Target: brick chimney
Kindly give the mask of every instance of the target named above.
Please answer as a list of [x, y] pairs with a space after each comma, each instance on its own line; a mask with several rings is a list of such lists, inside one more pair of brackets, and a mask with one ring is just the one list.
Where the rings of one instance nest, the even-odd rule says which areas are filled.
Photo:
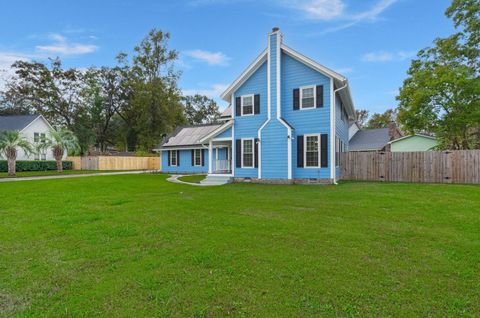
[[399, 138], [402, 137], [401, 133], [400, 133], [398, 128], [395, 122], [394, 123], [393, 121], [388, 124], [388, 133], [390, 137], [390, 140], [394, 140]]

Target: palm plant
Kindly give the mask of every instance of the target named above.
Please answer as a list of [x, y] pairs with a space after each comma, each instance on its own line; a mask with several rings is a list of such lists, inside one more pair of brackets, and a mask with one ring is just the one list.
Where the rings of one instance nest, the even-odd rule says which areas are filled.
[[20, 131], [5, 130], [0, 135], [0, 156], [5, 157], [8, 163], [8, 176], [16, 176], [16, 168], [17, 148], [21, 149], [28, 155], [34, 151], [32, 145], [23, 135]]
[[74, 133], [67, 129], [63, 129], [55, 130], [51, 129], [46, 136], [46, 140], [42, 147], [51, 149], [54, 158], [56, 162], [57, 169], [58, 173], [63, 171], [62, 158], [65, 153], [73, 153], [79, 151], [79, 143], [77, 138]]

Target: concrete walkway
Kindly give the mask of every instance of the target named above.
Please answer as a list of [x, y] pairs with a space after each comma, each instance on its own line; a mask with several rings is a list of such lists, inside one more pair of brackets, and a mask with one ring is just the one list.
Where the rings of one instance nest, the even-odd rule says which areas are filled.
[[177, 179], [180, 177], [187, 176], [185, 175], [171, 175], [168, 179], [167, 177], [167, 181], [174, 183], [184, 184], [194, 186], [200, 186], [205, 187], [214, 186], [218, 186], [216, 185], [205, 184], [197, 183], [193, 183], [185, 182]]
[[84, 177], [101, 176], [116, 175], [135, 174], [152, 173], [156, 173], [160, 171], [154, 170], [140, 170], [138, 171], [132, 171], [110, 172], [93, 173], [83, 174], [57, 175], [45, 176], [20, 177], [6, 178], [0, 178], [0, 182], [7, 182], [24, 181], [39, 180], [54, 179], [73, 178]]

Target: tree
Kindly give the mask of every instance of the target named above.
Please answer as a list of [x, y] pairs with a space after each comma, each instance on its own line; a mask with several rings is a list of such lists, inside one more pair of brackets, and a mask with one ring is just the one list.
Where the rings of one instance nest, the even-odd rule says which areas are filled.
[[357, 123], [361, 128], [364, 127], [367, 122], [369, 115], [369, 111], [367, 110], [356, 110], [356, 121]]
[[375, 113], [371, 116], [366, 125], [366, 128], [370, 129], [381, 128], [387, 128], [390, 122], [396, 122], [396, 111], [392, 109], [388, 109], [383, 113]]
[[28, 155], [34, 151], [32, 146], [30, 142], [25, 138], [21, 132], [17, 131], [5, 130], [0, 135], [0, 156], [5, 157], [8, 163], [8, 176], [16, 176], [16, 167], [17, 149], [21, 149]]
[[66, 129], [61, 129], [57, 130], [51, 129], [48, 133], [46, 137], [46, 141], [44, 144], [44, 148], [52, 149], [51, 150], [54, 158], [56, 162], [57, 170], [60, 174], [63, 170], [62, 160], [65, 153], [76, 153], [79, 149], [79, 145], [77, 137], [70, 130]]
[[209, 123], [213, 123], [217, 121], [220, 116], [220, 114], [218, 106], [214, 100], [210, 99], [206, 96], [197, 94], [193, 96], [186, 96], [183, 98], [184, 106], [184, 114], [187, 121], [190, 125]]
[[446, 12], [447, 17], [452, 18], [458, 31], [449, 37], [436, 39], [433, 47], [421, 50], [411, 65], [398, 97], [399, 103], [399, 111], [398, 118], [405, 130], [411, 133], [420, 132], [428, 132], [435, 133], [440, 143], [440, 148], [447, 149], [472, 149], [480, 147], [480, 3], [476, 0], [454, 0]]

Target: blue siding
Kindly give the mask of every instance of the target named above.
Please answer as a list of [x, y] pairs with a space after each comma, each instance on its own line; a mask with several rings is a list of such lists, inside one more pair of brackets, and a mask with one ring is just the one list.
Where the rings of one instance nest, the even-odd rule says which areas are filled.
[[[256, 72], [249, 77], [237, 90], [234, 94], [234, 97], [249, 94], [260, 94], [260, 114], [249, 116], [241, 116], [237, 117], [233, 115], [235, 119], [234, 139], [249, 138], [258, 138], [258, 130], [263, 123], [267, 120], [267, 64], [265, 61], [256, 71]], [[258, 168], [241, 168], [235, 167], [235, 177], [247, 177], [256, 178], [258, 175]], [[231, 164], [236, 165], [235, 157], [236, 149], [235, 139], [232, 143], [233, 150], [232, 153], [234, 157]], [[233, 105], [233, 112], [235, 112], [235, 105]]]
[[232, 129], [230, 128], [225, 131], [214, 137], [215, 138], [230, 138], [232, 135]]
[[180, 165], [176, 166], [168, 166], [168, 151], [162, 151], [162, 172], [171, 173], [193, 173], [191, 174], [200, 173], [208, 173], [208, 149], [204, 150], [204, 166], [192, 166], [191, 153], [191, 149], [186, 150], [180, 150]]
[[[336, 98], [335, 119], [335, 128], [336, 136], [340, 138], [346, 146], [346, 151], [348, 151], [348, 118], [347, 120], [346, 116], [342, 122], [341, 111], [341, 102], [339, 97], [337, 94]], [[340, 178], [341, 172], [341, 170], [339, 166], [339, 163], [337, 161], [336, 176]]]
[[[296, 136], [308, 134], [330, 134], [330, 79], [326, 76], [287, 55], [282, 53], [281, 65], [282, 111], [282, 117], [294, 127], [294, 133], [292, 147], [292, 178], [330, 178], [330, 168], [297, 168], [297, 140]], [[310, 85], [324, 85], [324, 106], [321, 108], [316, 108], [304, 110], [293, 110], [293, 90], [300, 87]], [[330, 153], [327, 160], [330, 167]]]
[[271, 179], [284, 179], [288, 178], [288, 132], [286, 127], [281, 124], [278, 120], [272, 118], [268, 125], [263, 129], [261, 138], [262, 144], [261, 143], [262, 154], [261, 158], [262, 164], [262, 178]]

